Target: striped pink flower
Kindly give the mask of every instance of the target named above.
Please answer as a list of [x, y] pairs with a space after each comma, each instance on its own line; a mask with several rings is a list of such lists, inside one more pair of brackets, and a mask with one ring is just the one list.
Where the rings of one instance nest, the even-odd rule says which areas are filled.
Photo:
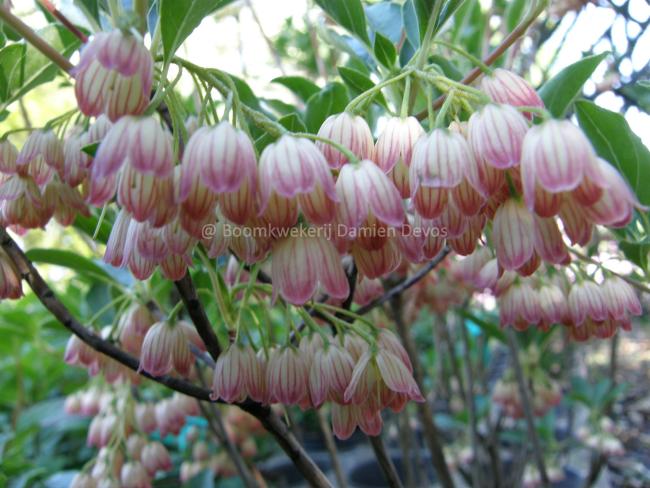
[[548, 283], [541, 286], [538, 292], [542, 322], [547, 326], [554, 324], [566, 323], [568, 320], [568, 313], [567, 298], [562, 290], [557, 286], [551, 283]]
[[395, 185], [404, 199], [410, 197], [409, 170], [413, 149], [418, 139], [424, 134], [424, 130], [416, 118], [411, 116], [405, 118], [393, 117], [388, 120], [383, 131], [379, 136], [375, 148], [375, 162], [388, 175]]
[[260, 190], [260, 212], [264, 213], [272, 193], [278, 197], [297, 201], [302, 212], [309, 221], [316, 224], [323, 224], [331, 222], [335, 215], [336, 210], [335, 203], [338, 199], [333, 178], [326, 160], [314, 143], [308, 140], [285, 135], [277, 141], [267, 146], [261, 155], [259, 168]]
[[[481, 88], [494, 102], [499, 103], [512, 105], [544, 108], [543, 102], [533, 87], [528, 82], [518, 75], [513, 72], [501, 68], [497, 68], [489, 75], [484, 76], [481, 82]], [[530, 113], [527, 117], [531, 118]]]
[[603, 289], [593, 282], [585, 280], [573, 284], [569, 292], [568, 299], [569, 315], [572, 325], [576, 327], [580, 326], [588, 319], [598, 322], [608, 319], [608, 310]]
[[288, 302], [297, 305], [301, 305], [307, 302], [319, 288], [332, 298], [345, 299], [349, 293], [349, 285], [338, 253], [333, 244], [322, 237], [307, 235], [299, 235], [276, 242], [274, 246], [271, 272], [274, 296], [280, 295]]
[[251, 348], [236, 344], [232, 344], [218, 357], [215, 367], [213, 377], [212, 389], [210, 397], [214, 401], [221, 399], [227, 403], [240, 402], [246, 399], [251, 389], [250, 387], [255, 385], [256, 377], [260, 374], [259, 365], [255, 352]]
[[[325, 120], [318, 131], [318, 136], [328, 139], [347, 148], [360, 160], [367, 159], [373, 159], [374, 151], [374, 143], [371, 131], [367, 123], [362, 117], [343, 112], [343, 113], [332, 115]], [[338, 169], [348, 162], [347, 157], [328, 143], [318, 141], [316, 145], [322, 152], [331, 168]]]
[[647, 207], [642, 206], [634, 193], [630, 188], [627, 183], [614, 167], [604, 160], [599, 160], [599, 172], [602, 176], [602, 184], [603, 192], [601, 196], [593, 205], [585, 207], [584, 211], [587, 217], [596, 224], [604, 225], [621, 228], [626, 226], [632, 219], [634, 208], [638, 208], [647, 211]]
[[346, 226], [349, 231], [357, 230], [371, 214], [379, 221], [391, 226], [397, 227], [402, 224], [404, 217], [401, 196], [393, 184], [377, 165], [368, 160], [364, 160], [359, 164], [354, 165], [350, 164], [344, 166], [340, 171], [336, 185], [336, 190], [339, 202], [337, 208], [337, 222]]
[[49, 181], [52, 174], [50, 168], [58, 173], [63, 178], [65, 161], [64, 156], [63, 145], [52, 130], [37, 130], [30, 133], [16, 160], [17, 167], [29, 167], [29, 172], [34, 178], [37, 184], [41, 185]]
[[384, 288], [380, 280], [376, 279], [370, 279], [363, 277], [356, 284], [354, 295], [354, 303], [360, 306], [364, 306], [380, 296], [384, 293]]
[[566, 196], [560, 206], [559, 217], [562, 222], [564, 230], [569, 238], [571, 244], [576, 245], [586, 246], [591, 240], [593, 228], [593, 224], [587, 216], [584, 208], [573, 200], [571, 196]]
[[0, 184], [0, 220], [4, 226], [17, 225], [26, 229], [44, 227], [52, 216], [52, 209], [45, 206], [41, 193], [37, 184], [31, 176], [17, 174], [11, 176], [5, 181]]
[[127, 116], [121, 118], [111, 127], [99, 146], [92, 164], [92, 177], [102, 179], [117, 173], [119, 169], [126, 165], [143, 174], [165, 178], [171, 176], [174, 165], [174, 156], [172, 148], [172, 138], [168, 131], [164, 130], [160, 124], [155, 118], [146, 116], [141, 117]]
[[545, 261], [554, 264], [568, 264], [570, 257], [555, 218], [542, 218], [534, 215], [534, 245], [536, 253]]
[[630, 315], [638, 316], [642, 314], [642, 308], [638, 297], [631, 285], [618, 276], [609, 276], [604, 281], [601, 287], [609, 317], [615, 320], [624, 320]]
[[23, 294], [22, 289], [21, 280], [10, 259], [4, 250], [0, 250], [0, 299], [19, 299]]
[[493, 223], [493, 242], [499, 264], [506, 270], [515, 270], [523, 265], [532, 257], [534, 250], [534, 232], [535, 226], [533, 216], [526, 208], [524, 204], [513, 198], [509, 198], [497, 211]]
[[587, 175], [593, 176], [598, 174], [598, 161], [595, 153], [590, 143], [580, 129], [568, 120], [549, 120], [530, 129], [524, 139], [521, 158], [521, 176], [524, 197], [529, 208], [533, 209], [535, 198], [536, 185], [551, 193], [557, 193], [574, 190], [581, 184]]
[[130, 215], [126, 210], [122, 209], [118, 214], [111, 230], [104, 254], [103, 261], [116, 267], [122, 266], [124, 262], [124, 252], [126, 245], [129, 227], [132, 220]]
[[528, 125], [524, 116], [511, 106], [507, 105], [488, 104], [473, 114], [469, 120], [468, 129], [468, 139], [475, 156], [483, 159], [489, 164], [499, 169], [507, 169], [518, 165], [521, 158], [522, 144], [528, 130]]
[[46, 184], [43, 190], [43, 204], [48, 214], [51, 214], [60, 225], [66, 227], [72, 224], [78, 214], [89, 218], [90, 212], [79, 191], [62, 182], [56, 177]]
[[497, 302], [499, 307], [500, 321], [501, 326], [511, 326], [518, 330], [525, 330], [531, 325], [535, 325], [539, 323], [542, 317], [542, 313], [539, 296], [532, 286], [529, 278], [520, 278], [505, 290], [501, 295], [497, 297]]
[[120, 30], [98, 33], [82, 50], [80, 61], [71, 72], [76, 81], [75, 93], [80, 110], [87, 116], [97, 116], [103, 113], [107, 114], [112, 121], [117, 121], [122, 115], [136, 115], [141, 113], [148, 104], [153, 78], [153, 58], [140, 39], [131, 34], [125, 34]]
[[304, 397], [308, 395], [308, 372], [303, 358], [296, 348], [289, 346], [279, 349], [275, 349], [271, 351], [267, 367], [267, 385], [271, 403], [279, 402], [288, 405], [292, 405], [300, 403]]
[[344, 394], [352, 376], [354, 365], [353, 359], [349, 352], [336, 344], [330, 344], [315, 352], [309, 372], [309, 389], [311, 402], [316, 409], [323, 403], [328, 400], [338, 403], [344, 403]]
[[401, 262], [401, 254], [400, 249], [395, 239], [388, 239], [381, 248], [373, 250], [366, 249], [356, 243], [354, 243], [351, 249], [351, 255], [352, 255], [361, 275], [371, 279], [379, 278], [391, 272], [397, 268]]
[[150, 476], [154, 476], [157, 471], [168, 471], [172, 469], [173, 465], [171, 458], [168, 451], [163, 444], [157, 441], [153, 441], [146, 444], [142, 450], [140, 455], [142, 463]]
[[460, 133], [443, 129], [434, 129], [428, 136], [420, 138], [414, 148], [409, 173], [411, 193], [416, 211], [425, 218], [434, 218], [440, 215], [446, 206], [448, 197], [447, 190], [453, 189], [461, 183], [467, 172], [467, 166], [471, 158], [471, 154], [468, 143]]
[[17, 162], [18, 152], [15, 146], [9, 141], [5, 139], [5, 140], [0, 141], [0, 173], [9, 174], [13, 174], [17, 172]]
[[174, 323], [167, 321], [160, 321], [153, 325], [146, 334], [142, 346], [139, 371], [145, 371], [154, 376], [161, 376], [170, 373], [173, 369], [182, 376], [188, 376], [194, 361], [185, 335], [181, 327]]
[[130, 461], [123, 465], [120, 472], [120, 483], [123, 488], [152, 488], [151, 480], [144, 466], [138, 461]]

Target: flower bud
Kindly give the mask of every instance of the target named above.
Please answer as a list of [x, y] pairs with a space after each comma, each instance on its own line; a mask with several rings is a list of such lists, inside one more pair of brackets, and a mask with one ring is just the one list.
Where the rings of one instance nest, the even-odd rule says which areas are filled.
[[329, 344], [328, 346], [317, 351], [313, 356], [313, 360], [309, 372], [309, 390], [311, 402], [316, 409], [326, 400], [330, 400], [339, 403], [344, 403], [344, 394], [352, 376], [354, 365], [352, 357], [346, 350], [335, 344]]
[[247, 398], [249, 389], [248, 386], [254, 384], [254, 376], [259, 374], [259, 367], [255, 353], [252, 349], [236, 344], [231, 344], [218, 358], [215, 367], [213, 377], [212, 391], [210, 397], [214, 401], [221, 399], [227, 403], [241, 402]]
[[153, 477], [157, 471], [167, 471], [171, 470], [173, 466], [171, 458], [167, 450], [164, 445], [157, 441], [152, 441], [154, 442], [147, 443], [142, 450], [141, 455], [141, 461], [148, 474]]
[[604, 294], [602, 289], [592, 281], [582, 281], [573, 284], [568, 296], [568, 301], [569, 313], [571, 321], [574, 326], [579, 326], [584, 323], [587, 318], [597, 321], [604, 321], [607, 317], [607, 308]]

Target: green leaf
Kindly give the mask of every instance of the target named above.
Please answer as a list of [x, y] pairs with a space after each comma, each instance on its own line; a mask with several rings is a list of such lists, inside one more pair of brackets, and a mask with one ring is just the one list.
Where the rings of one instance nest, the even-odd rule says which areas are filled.
[[53, 249], [36, 248], [28, 250], [25, 254], [32, 262], [39, 263], [45, 263], [63, 267], [91, 276], [98, 276], [112, 280], [111, 276], [103, 269], [88, 258], [81, 256], [77, 253], [58, 249]]
[[[4, 96], [0, 99], [6, 106], [38, 85], [52, 80], [61, 69], [33, 47], [22, 42], [18, 42], [4, 47], [0, 51], [0, 70], [3, 74], [5, 86], [0, 91]], [[50, 25], [36, 32], [42, 38], [56, 50], [66, 57], [70, 56], [80, 46], [80, 41], [64, 27], [55, 25]]]
[[[341, 77], [345, 83], [350, 89], [354, 97], [374, 87], [375, 85], [370, 78], [358, 71], [353, 69], [341, 66], [338, 70]], [[382, 106], [387, 108], [386, 100], [380, 92], [377, 92], [377, 94], [373, 96], [373, 100]]]
[[99, 7], [98, 0], [74, 0], [74, 2], [79, 8], [83, 10], [88, 14], [100, 25]]
[[160, 15], [161, 35], [165, 60], [169, 60], [183, 42], [201, 22], [203, 18], [215, 11], [233, 2], [235, 0], [194, 0], [190, 1], [168, 0], [161, 0], [160, 5]]
[[[90, 237], [93, 237], [97, 228], [98, 218], [93, 216], [87, 217], [77, 214], [72, 226], [83, 232]], [[111, 224], [104, 219], [97, 233], [96, 238], [97, 241], [106, 244], [110, 236], [111, 228]]]
[[420, 27], [414, 3], [414, 0], [407, 0], [402, 7], [402, 18], [407, 39], [412, 47], [416, 50], [420, 45]]
[[97, 142], [85, 146], [81, 148], [81, 151], [85, 153], [94, 158], [100, 144], [101, 143]]
[[375, 33], [374, 52], [377, 60], [387, 68], [391, 69], [395, 66], [395, 62], [397, 58], [397, 51], [394, 44], [388, 39], [379, 33]]
[[504, 333], [499, 326], [491, 322], [489, 322], [470, 313], [465, 311], [460, 311], [461, 316], [466, 319], [470, 321], [476, 325], [489, 337], [494, 338], [503, 343], [507, 341]]
[[587, 57], [567, 67], [550, 80], [546, 82], [540, 90], [539, 94], [547, 108], [553, 116], [560, 118], [564, 117], [568, 108], [581, 93], [583, 85], [591, 76], [597, 67], [609, 53], [602, 53], [600, 54]]
[[440, 30], [444, 25], [456, 12], [463, 4], [466, 0], [449, 0], [443, 7], [437, 20], [436, 31]]
[[308, 100], [305, 112], [305, 122], [309, 131], [313, 133], [316, 133], [325, 119], [330, 115], [343, 112], [348, 102], [347, 90], [343, 84], [336, 82], [329, 84], [319, 92], [315, 94]]
[[292, 132], [307, 132], [307, 128], [304, 122], [300, 116], [296, 113], [292, 113], [284, 116], [279, 119], [278, 122], [279, 123], [288, 130]]
[[510, 32], [515, 28], [523, 17], [524, 13], [529, 2], [528, 0], [513, 0], [508, 3], [505, 13], [505, 19], [506, 23], [507, 31]]
[[309, 79], [299, 76], [282, 76], [271, 80], [271, 82], [280, 84], [286, 87], [305, 103], [311, 96], [320, 91], [319, 87]]
[[591, 142], [599, 156], [608, 161], [624, 175], [640, 201], [644, 205], [650, 205], [650, 156], [650, 152], [637, 135], [632, 131], [624, 117], [620, 114], [604, 109], [589, 101], [582, 100], [576, 102], [576, 111], [579, 124]]
[[365, 13], [362, 4], [360, 0], [316, 0], [316, 3], [331, 17], [340, 25], [356, 36], [367, 45], [370, 45], [370, 40], [367, 31]]
[[643, 80], [635, 83], [623, 86], [620, 90], [625, 96], [633, 100], [639, 108], [650, 114], [650, 81]]

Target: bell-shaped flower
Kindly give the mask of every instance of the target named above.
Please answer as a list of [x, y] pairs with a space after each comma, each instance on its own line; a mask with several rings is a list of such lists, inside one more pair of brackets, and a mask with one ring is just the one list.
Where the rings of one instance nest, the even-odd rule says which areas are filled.
[[182, 329], [175, 323], [166, 320], [158, 322], [151, 327], [146, 334], [142, 346], [141, 357], [139, 371], [145, 371], [154, 376], [161, 376], [169, 373], [174, 370], [182, 376], [188, 376], [194, 361], [187, 339]]
[[534, 251], [535, 235], [534, 231], [535, 227], [533, 216], [528, 210], [523, 203], [511, 197], [498, 209], [494, 218], [492, 236], [497, 258], [500, 266], [507, 270], [514, 270], [525, 264], [532, 256]]
[[507, 105], [488, 104], [480, 109], [471, 116], [468, 125], [468, 139], [475, 156], [483, 159], [489, 164], [498, 169], [507, 169], [518, 165], [521, 158], [522, 144], [528, 130], [528, 125], [524, 116], [511, 106]]
[[274, 244], [271, 274], [272, 278], [274, 296], [281, 295], [283, 299], [295, 305], [302, 305], [312, 297], [319, 287], [332, 298], [345, 299], [349, 293], [349, 284], [341, 263], [341, 259], [334, 245], [323, 237], [308, 234], [311, 229], [305, 229], [300, 235], [286, 238]]
[[297, 201], [301, 211], [309, 221], [315, 224], [325, 224], [331, 222], [335, 215], [335, 203], [338, 199], [333, 178], [326, 160], [314, 143], [308, 140], [285, 135], [277, 141], [267, 146], [260, 157], [259, 177], [260, 213], [264, 214], [272, 194], [279, 198]]
[[[345, 112], [329, 116], [323, 123], [318, 132], [319, 137], [326, 138], [347, 148], [360, 160], [367, 159], [373, 159], [374, 147], [374, 142], [370, 128], [364, 118]], [[331, 145], [325, 142], [318, 141], [316, 145], [323, 153], [330, 167], [334, 169], [338, 169], [348, 162], [347, 156]]]

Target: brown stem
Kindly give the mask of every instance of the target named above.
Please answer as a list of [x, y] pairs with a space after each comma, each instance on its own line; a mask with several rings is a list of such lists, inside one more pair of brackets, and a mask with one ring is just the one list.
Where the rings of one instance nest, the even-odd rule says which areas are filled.
[[75, 26], [64, 14], [59, 11], [53, 3], [49, 0], [39, 0], [39, 3], [48, 11], [65, 27], [83, 43], [85, 44], [88, 40], [88, 37]]
[[451, 251], [449, 247], [445, 246], [437, 256], [411, 276], [390, 289], [380, 297], [355, 311], [359, 315], [363, 315], [377, 307], [386, 303], [396, 296], [400, 295], [405, 291], [420, 281], [439, 264], [442, 262]]
[[373, 450], [380, 466], [386, 478], [389, 488], [404, 488], [392, 460], [388, 454], [384, 444], [380, 436], [368, 436]]
[[32, 45], [44, 55], [58, 65], [62, 70], [66, 72], [70, 71], [73, 67], [72, 63], [40, 37], [37, 33], [21, 20], [10, 12], [8, 8], [4, 7], [0, 7], [0, 19], [5, 22], [28, 42]]
[[[424, 436], [430, 452], [431, 460], [440, 482], [446, 488], [453, 488], [454, 484], [446, 462], [444, 452], [439, 437], [440, 437], [434, 421], [434, 416], [429, 401], [427, 400], [417, 404], [420, 421], [424, 430]], [[391, 302], [391, 306], [398, 333], [407, 352], [411, 361], [413, 368], [413, 376], [424, 397], [427, 397], [424, 386], [422, 367], [417, 353], [417, 349], [406, 324], [403, 318], [402, 310], [401, 295], [393, 295]]]
[[201, 338], [206, 346], [208, 352], [215, 361], [221, 352], [221, 348], [217, 337], [201, 303], [190, 275], [188, 271], [185, 276], [179, 280], [174, 282], [178, 292]]
[[[525, 34], [528, 29], [542, 12], [543, 8], [538, 7], [532, 14], [527, 16], [492, 52], [484, 58], [483, 63], [485, 65], [490, 66], [498, 59], [520, 38]], [[482, 73], [481, 67], [475, 67], [459, 82], [465, 85], [468, 85], [474, 82]], [[443, 94], [434, 101], [433, 108], [437, 110], [442, 106], [446, 98], [446, 94]], [[427, 110], [423, 110], [416, 115], [419, 121], [427, 117]]]
[[535, 460], [543, 486], [549, 486], [549, 481], [541, 448], [534, 422], [529, 390], [519, 359], [515, 333], [512, 328], [507, 328], [507, 340], [513, 366], [524, 411], [528, 434], [532, 445]]
[[347, 488], [347, 482], [341, 466], [340, 459], [336, 446], [334, 437], [325, 414], [321, 408], [316, 411], [320, 428], [324, 438], [326, 447], [330, 456], [338, 487], [341, 488]]
[[406, 409], [396, 418], [399, 437], [399, 442], [402, 453], [402, 464], [405, 474], [405, 482], [406, 488], [416, 488], [415, 473], [415, 464], [417, 456], [417, 451], [413, 455], [413, 445], [411, 440], [409, 421], [407, 409]]

